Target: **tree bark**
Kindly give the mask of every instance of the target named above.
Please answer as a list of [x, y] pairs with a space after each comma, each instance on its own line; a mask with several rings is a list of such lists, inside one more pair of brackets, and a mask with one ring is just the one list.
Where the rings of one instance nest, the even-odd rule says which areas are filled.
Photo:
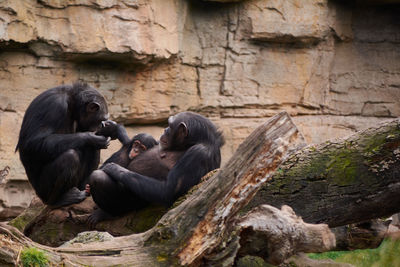
[[245, 209], [246, 211], [265, 203], [277, 207], [288, 205], [308, 223], [326, 223], [331, 227], [335, 227], [391, 215], [400, 211], [400, 129], [399, 120], [397, 119], [375, 127], [362, 131], [342, 140], [335, 140], [316, 145], [311, 145], [292, 155], [279, 169], [270, 181], [264, 185]]

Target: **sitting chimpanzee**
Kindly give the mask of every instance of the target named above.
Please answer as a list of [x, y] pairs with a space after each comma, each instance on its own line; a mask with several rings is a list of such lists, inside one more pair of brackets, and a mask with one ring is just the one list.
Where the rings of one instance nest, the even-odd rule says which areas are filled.
[[190, 112], [183, 112], [169, 118], [169, 125], [160, 138], [160, 144], [136, 156], [134, 163], [126, 168], [114, 163], [105, 164], [101, 170], [94, 171], [90, 177], [90, 186], [93, 199], [100, 208], [90, 216], [89, 221], [92, 225], [111, 216], [121, 215], [129, 211], [140, 209], [152, 203], [157, 203], [169, 206], [180, 196], [186, 193], [192, 186], [196, 185], [205, 174], [212, 170], [219, 168], [221, 161], [220, 148], [224, 142], [223, 137], [210, 120], [198, 114]]
[[100, 149], [107, 148], [109, 141], [108, 137], [94, 134], [108, 118], [107, 104], [103, 96], [95, 89], [86, 84], [76, 83], [77, 84], [59, 86], [45, 91], [35, 98], [29, 106], [24, 116], [16, 150], [19, 150], [21, 160], [24, 166], [29, 180], [35, 191], [43, 202], [53, 207], [59, 207], [80, 202], [87, 196], [83, 190], [89, 176], [93, 170], [97, 169], [100, 157]]

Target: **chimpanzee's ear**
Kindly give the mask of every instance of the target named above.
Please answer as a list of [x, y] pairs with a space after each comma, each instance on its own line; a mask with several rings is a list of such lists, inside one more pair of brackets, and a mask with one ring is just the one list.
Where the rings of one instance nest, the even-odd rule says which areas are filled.
[[88, 103], [86, 107], [86, 111], [89, 113], [93, 113], [98, 111], [100, 108], [100, 104], [96, 102], [92, 102]]
[[147, 148], [147, 147], [140, 142], [141, 141], [135, 140], [134, 143], [138, 149], [139, 148], [142, 152], [148, 149]]
[[137, 140], [136, 139], [132, 145], [132, 147], [128, 154], [129, 159], [131, 160], [141, 153], [142, 152], [143, 152], [148, 149], [147, 148], [147, 147], [143, 145], [140, 141]]
[[182, 122], [181, 121], [178, 127], [178, 133], [180, 137], [185, 138], [188, 134], [188, 129], [186, 123]]

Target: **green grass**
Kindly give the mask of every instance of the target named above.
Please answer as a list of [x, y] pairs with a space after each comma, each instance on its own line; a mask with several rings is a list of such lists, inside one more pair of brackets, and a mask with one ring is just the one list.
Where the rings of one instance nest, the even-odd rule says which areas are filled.
[[48, 261], [47, 257], [44, 252], [35, 248], [31, 247], [29, 248], [25, 248], [21, 253], [21, 262], [23, 267], [43, 267], [48, 266]]
[[331, 259], [337, 262], [348, 263], [352, 264], [358, 267], [400, 267], [400, 240], [385, 239], [379, 247], [375, 249], [371, 249], [348, 251], [334, 251], [323, 253], [312, 253], [308, 256], [313, 259]]

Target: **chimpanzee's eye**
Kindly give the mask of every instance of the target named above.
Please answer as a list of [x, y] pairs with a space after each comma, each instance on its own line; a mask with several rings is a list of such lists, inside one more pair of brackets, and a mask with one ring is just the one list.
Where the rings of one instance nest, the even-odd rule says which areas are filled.
[[164, 132], [167, 136], [169, 134], [170, 130], [170, 129], [168, 126], [167, 128], [165, 128]]

